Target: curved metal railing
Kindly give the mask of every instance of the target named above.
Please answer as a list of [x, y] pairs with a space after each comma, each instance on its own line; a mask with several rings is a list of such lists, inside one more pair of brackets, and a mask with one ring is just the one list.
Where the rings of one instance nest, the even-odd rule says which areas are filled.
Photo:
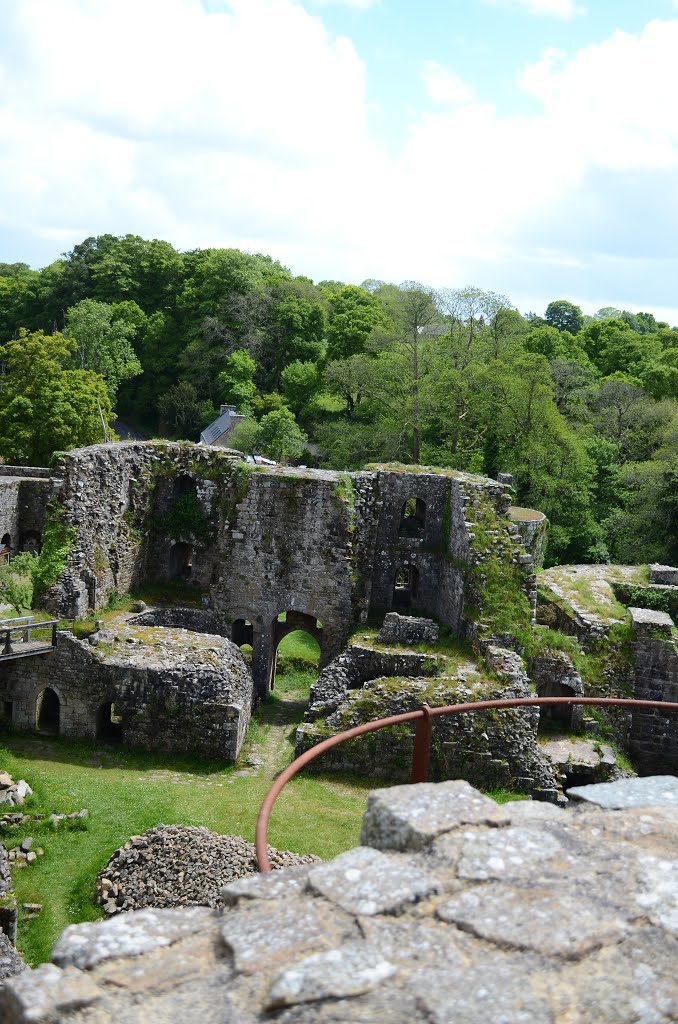
[[266, 795], [258, 814], [255, 843], [259, 872], [269, 872], [271, 868], [268, 852], [268, 825], [272, 809], [278, 796], [287, 783], [306, 765], [326, 751], [351, 739], [398, 724], [417, 722], [410, 781], [414, 783], [427, 781], [428, 775], [433, 717], [492, 709], [502, 709], [535, 706], [572, 705], [585, 705], [678, 712], [678, 703], [633, 699], [568, 696], [564, 697], [544, 697], [508, 698], [465, 703], [433, 708], [425, 705], [421, 709], [369, 722], [330, 737], [309, 749], [291, 763], [280, 775]]

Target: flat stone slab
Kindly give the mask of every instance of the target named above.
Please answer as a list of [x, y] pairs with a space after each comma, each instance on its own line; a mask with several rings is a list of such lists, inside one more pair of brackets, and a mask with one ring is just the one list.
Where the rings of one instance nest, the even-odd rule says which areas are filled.
[[510, 823], [510, 814], [489, 798], [482, 795], [465, 781], [450, 781], [437, 784], [423, 783], [411, 786], [398, 786], [374, 791], [369, 795], [367, 812], [364, 817], [361, 833], [361, 844], [383, 850], [421, 850], [442, 834], [464, 825], [481, 824], [498, 826]]
[[592, 803], [607, 809], [616, 809], [641, 807], [678, 806], [678, 778], [674, 776], [651, 776], [642, 778], [623, 779], [608, 783], [603, 783], [571, 788], [567, 791], [568, 798]]
[[341, 949], [313, 955], [284, 971], [275, 979], [270, 989], [266, 1005], [269, 1009], [332, 998], [339, 998], [358, 995], [371, 991], [397, 973], [397, 967], [378, 954], [376, 950], [363, 944], [346, 945]]
[[551, 957], [580, 958], [593, 950], [620, 940], [627, 930], [631, 911], [616, 908], [613, 904], [569, 893], [561, 893], [555, 901], [551, 889], [510, 890], [501, 885], [489, 884], [466, 891], [438, 908], [437, 915], [442, 920], [450, 922], [478, 937], [506, 947], [533, 951]]
[[349, 913], [368, 916], [384, 912], [394, 912], [436, 891], [438, 887], [436, 880], [429, 874], [419, 869], [407, 858], [390, 856], [371, 848], [359, 847], [339, 856], [329, 863], [320, 865], [309, 872], [308, 883], [311, 889], [340, 906]]
[[578, 738], [569, 738], [549, 741], [541, 746], [541, 751], [558, 766], [577, 765], [588, 767], [595, 770], [602, 765], [611, 766], [617, 763], [612, 748], [607, 745], [595, 743], [590, 740]]
[[674, 624], [670, 615], [666, 612], [643, 608], [629, 607], [629, 611], [634, 626], [648, 626], [657, 628], [663, 631], [672, 629]]
[[90, 969], [103, 961], [117, 957], [133, 957], [163, 947], [204, 929], [215, 913], [208, 908], [200, 907], [190, 907], [182, 911], [178, 909], [147, 909], [118, 916], [107, 922], [109, 926], [105, 931], [92, 922], [67, 927], [57, 941], [52, 954], [52, 961], [61, 967], [72, 966], [82, 969]]

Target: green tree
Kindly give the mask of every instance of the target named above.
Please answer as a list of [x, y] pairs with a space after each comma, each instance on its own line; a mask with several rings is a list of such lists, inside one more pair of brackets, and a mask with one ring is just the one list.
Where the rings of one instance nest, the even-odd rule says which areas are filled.
[[386, 328], [388, 324], [388, 317], [377, 299], [368, 290], [351, 285], [344, 285], [329, 296], [330, 314], [327, 329], [327, 359], [332, 360], [344, 359], [364, 351], [367, 341], [375, 328]]
[[74, 360], [81, 369], [90, 369], [104, 378], [110, 398], [114, 402], [121, 382], [142, 373], [142, 367], [129, 340], [137, 333], [134, 324], [120, 317], [114, 318], [114, 308], [108, 304], [91, 299], [86, 299], [66, 311], [66, 336], [75, 342]]
[[191, 440], [197, 440], [201, 430], [216, 416], [216, 410], [209, 400], [199, 399], [196, 390], [189, 381], [181, 381], [158, 399], [158, 409], [161, 423], [170, 433], [173, 437]]
[[436, 293], [436, 301], [440, 311], [448, 326], [448, 331], [451, 341], [449, 356], [457, 369], [463, 370], [474, 360], [477, 340], [492, 329], [493, 335], [490, 346], [495, 358], [499, 353], [501, 339], [507, 328], [515, 327], [515, 322], [511, 325], [510, 319], [502, 318], [503, 313], [513, 309], [507, 297], [498, 293], [483, 290], [473, 285], [458, 289], [443, 288]]
[[573, 335], [577, 335], [583, 326], [583, 316], [580, 307], [567, 300], [554, 300], [548, 304], [544, 316], [546, 323], [550, 326], [562, 331], [567, 331]]
[[0, 361], [4, 368], [0, 398], [0, 452], [6, 461], [39, 466], [47, 464], [56, 451], [98, 443], [104, 440], [103, 421], [107, 424], [113, 419], [109, 396], [103, 378], [92, 371], [66, 368], [72, 356], [74, 342], [60, 334], [46, 336], [40, 331], [30, 333], [21, 328], [18, 338], [9, 341], [0, 348]]
[[234, 429], [229, 438], [229, 447], [233, 448], [246, 454], [254, 455], [259, 453], [259, 435], [260, 437], [259, 425], [256, 420], [248, 418], [237, 425]]
[[259, 423], [258, 442], [262, 453], [277, 461], [285, 461], [299, 457], [308, 438], [298, 425], [291, 410], [282, 407], [265, 415]]
[[632, 330], [622, 319], [609, 319], [600, 322], [596, 321], [584, 328], [578, 338], [593, 363], [605, 377], [618, 372], [638, 376], [648, 364], [660, 359], [662, 351], [661, 341], [656, 334], [642, 335]]
[[9, 564], [0, 565], [0, 601], [9, 604], [16, 612], [20, 616], [31, 608], [33, 597], [33, 587], [32, 572], [33, 564], [36, 560], [33, 555], [26, 553], [15, 555]]
[[226, 359], [225, 369], [219, 374], [218, 379], [221, 390], [222, 401], [234, 404], [240, 413], [248, 411], [257, 391], [254, 378], [257, 368], [256, 362], [246, 349], [236, 349]]
[[296, 361], [287, 365], [281, 373], [282, 391], [285, 399], [295, 415], [299, 415], [312, 399], [319, 391], [322, 385], [322, 375], [317, 364], [313, 362], [306, 362]]

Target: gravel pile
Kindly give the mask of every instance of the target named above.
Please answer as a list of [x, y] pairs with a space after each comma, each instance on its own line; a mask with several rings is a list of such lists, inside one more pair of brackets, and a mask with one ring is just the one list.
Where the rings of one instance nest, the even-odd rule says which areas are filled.
[[[216, 834], [203, 827], [158, 825], [139, 836], [134, 836], [121, 848], [115, 852], [96, 880], [97, 902], [110, 914], [149, 907], [173, 907], [191, 905], [222, 907], [221, 890], [226, 883], [257, 872], [255, 846], [238, 836]], [[311, 855], [298, 855], [268, 847], [273, 869], [315, 862], [320, 859]]]

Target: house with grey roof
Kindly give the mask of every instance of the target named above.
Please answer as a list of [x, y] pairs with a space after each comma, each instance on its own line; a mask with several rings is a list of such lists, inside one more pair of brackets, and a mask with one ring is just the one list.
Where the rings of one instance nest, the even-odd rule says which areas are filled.
[[235, 405], [220, 405], [220, 416], [216, 419], [201, 432], [200, 443], [225, 447], [229, 447], [229, 438], [236, 426], [245, 420], [245, 416], [237, 413]]

